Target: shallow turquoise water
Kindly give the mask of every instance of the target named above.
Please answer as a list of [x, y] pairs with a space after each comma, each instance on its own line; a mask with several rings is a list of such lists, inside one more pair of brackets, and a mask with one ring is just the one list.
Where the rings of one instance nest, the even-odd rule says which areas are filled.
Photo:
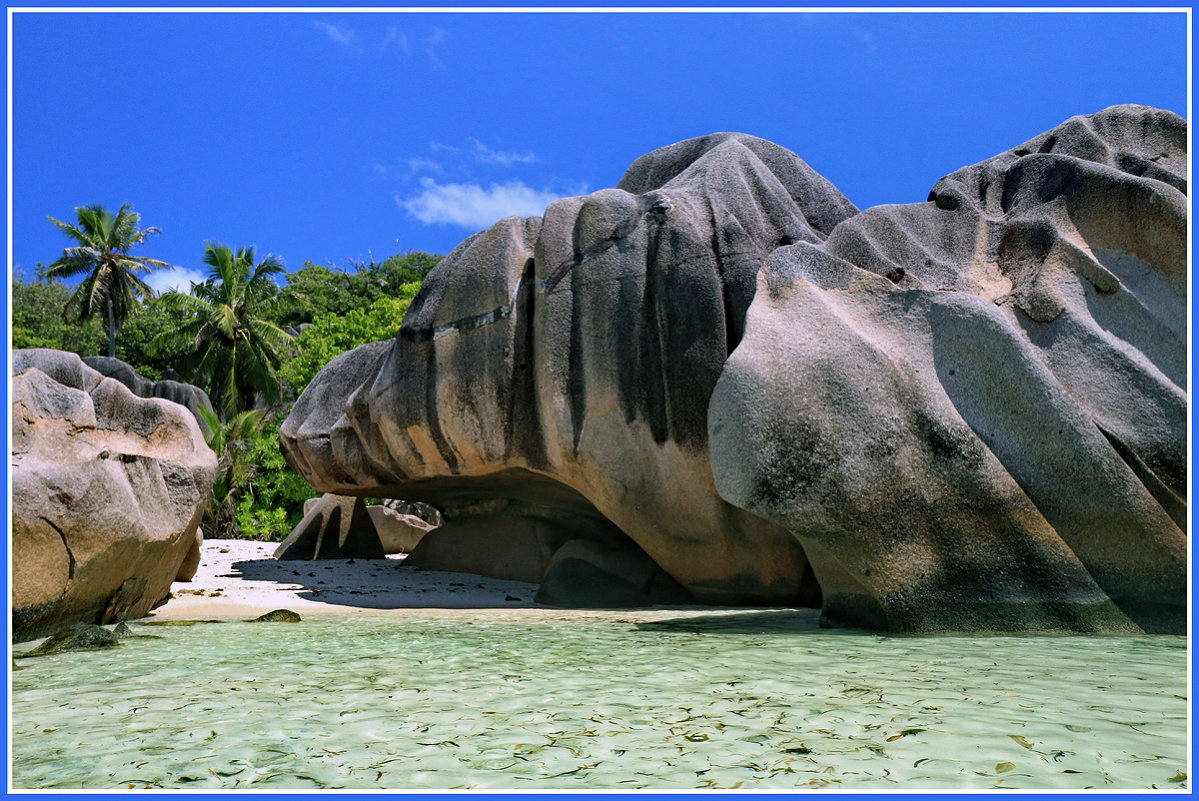
[[899, 637], [818, 630], [814, 614], [789, 612], [689, 613], [662, 610], [634, 615], [535, 610], [311, 617], [298, 624], [225, 623], [162, 627], [132, 624], [139, 635], [114, 649], [23, 659], [12, 676], [13, 786], [17, 788], [248, 788], [751, 789], [1186, 788], [1186, 640], [1182, 637], [1005, 636]]

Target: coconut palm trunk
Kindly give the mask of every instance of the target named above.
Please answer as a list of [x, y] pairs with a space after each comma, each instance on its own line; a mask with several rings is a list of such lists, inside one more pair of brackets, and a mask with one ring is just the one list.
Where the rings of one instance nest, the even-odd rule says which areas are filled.
[[112, 299], [108, 298], [105, 303], [107, 318], [108, 350], [108, 356], [115, 359], [116, 353], [116, 325]]

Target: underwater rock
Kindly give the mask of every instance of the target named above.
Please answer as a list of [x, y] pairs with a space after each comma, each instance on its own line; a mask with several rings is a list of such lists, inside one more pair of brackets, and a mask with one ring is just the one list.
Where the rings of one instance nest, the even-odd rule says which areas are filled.
[[442, 508], [447, 524], [430, 547], [457, 530], [483, 537], [493, 502], [536, 511], [497, 534], [497, 557], [509, 541], [541, 575], [571, 530], [602, 542], [609, 526], [628, 538], [699, 603], [821, 605], [824, 623], [900, 631], [977, 630], [1183, 631], [1186, 599], [1186, 124], [1174, 114], [1141, 106], [1121, 106], [1074, 119], [999, 156], [940, 179], [924, 203], [859, 210], [790, 151], [744, 134], [714, 134], [656, 150], [633, 163], [617, 188], [552, 202], [543, 217], [507, 218], [464, 241], [429, 274], [394, 340], [366, 345], [335, 358], [306, 388], [279, 432], [286, 458], [321, 491], [414, 498]]
[[59, 630], [50, 635], [45, 641], [22, 656], [28, 657], [43, 656], [73, 650], [98, 649], [115, 646], [118, 638], [101, 626], [88, 623], [77, 622]]
[[167, 594], [194, 540], [216, 469], [216, 457], [205, 443], [194, 417], [181, 405], [157, 398], [140, 399], [121, 383], [88, 367], [75, 354], [43, 349], [13, 351], [12, 408], [12, 617], [14, 641], [35, 639], [72, 622], [106, 623], [143, 616]]
[[249, 622], [301, 622], [301, 616], [293, 611], [286, 609], [276, 609], [262, 615]]

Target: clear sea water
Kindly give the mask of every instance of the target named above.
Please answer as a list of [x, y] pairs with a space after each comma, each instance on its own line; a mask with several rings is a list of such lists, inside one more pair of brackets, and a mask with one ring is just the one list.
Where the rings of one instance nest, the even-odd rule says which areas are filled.
[[12, 784], [14, 788], [365, 789], [829, 789], [882, 790], [1021, 788], [1187, 789], [1187, 649], [1185, 637], [1007, 636], [904, 637], [818, 629], [814, 612], [705, 612], [661, 610], [637, 613], [496, 610], [311, 616], [298, 624], [227, 622], [177, 626], [132, 625], [137, 635], [112, 649], [21, 659], [12, 676]]

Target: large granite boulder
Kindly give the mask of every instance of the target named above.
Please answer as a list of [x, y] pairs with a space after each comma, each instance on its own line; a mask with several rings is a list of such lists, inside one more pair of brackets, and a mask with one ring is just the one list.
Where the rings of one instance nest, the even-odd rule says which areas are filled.
[[728, 361], [711, 399], [709, 421], [713, 471], [722, 496], [789, 529], [802, 545], [822, 588], [824, 621], [902, 631], [1055, 628], [1088, 631], [1185, 631], [1186, 597], [1186, 125], [1173, 113], [1125, 105], [1070, 121], [986, 162], [959, 170], [936, 183], [926, 203], [870, 209], [837, 226], [823, 244], [781, 247], [766, 260], [741, 342]]
[[191, 384], [169, 379], [155, 381], [141, 376], [128, 364], [117, 358], [99, 355], [83, 357], [82, 361], [106, 377], [112, 378], [123, 384], [136, 395], [143, 398], [162, 398], [184, 406], [192, 413], [203, 432], [207, 432], [207, 426], [197, 410], [201, 407], [213, 412], [213, 407], [209, 398], [204, 390]]
[[274, 558], [282, 560], [303, 560], [360, 558], [371, 559], [382, 558], [386, 555], [374, 522], [361, 498], [326, 493], [319, 498], [306, 500], [304, 507], [304, 517], [273, 553]]
[[741, 134], [719, 134], [662, 149], [636, 161], [617, 188], [553, 202], [541, 218], [508, 218], [463, 242], [430, 273], [406, 314], [397, 340], [359, 347], [332, 360], [298, 399], [279, 434], [287, 459], [321, 491], [422, 500], [443, 508], [448, 525], [467, 525], [447, 508], [471, 509], [492, 498], [536, 506], [528, 526], [559, 529], [565, 539], [606, 539], [613, 528], [620, 530], [699, 600], [710, 603], [794, 603], [815, 589], [801, 547], [782, 527], [727, 503], [715, 491], [707, 448], [707, 400], [731, 349], [737, 345], [762, 259], [782, 244], [821, 241], [834, 224], [855, 214], [856, 208], [795, 155], [771, 143]]
[[[567, 541], [578, 554], [598, 554], [617, 531], [700, 603], [822, 604], [825, 622], [899, 631], [1033, 629], [1181, 631], [1185, 618], [1185, 123], [1168, 112], [1128, 105], [1071, 121], [1009, 152], [941, 179], [925, 203], [859, 211], [791, 152], [741, 134], [715, 134], [654, 151], [633, 164], [616, 189], [554, 202], [541, 218], [508, 218], [463, 242], [430, 273], [394, 341], [367, 345], [333, 359], [302, 395], [279, 433], [287, 459], [319, 490], [426, 500], [444, 509], [447, 529], [537, 546], [545, 572]], [[490, 501], [529, 511], [488, 530]], [[597, 581], [611, 571], [579, 568]]]
[[107, 623], [145, 615], [153, 605], [164, 598], [196, 541], [196, 533], [216, 470], [216, 456], [206, 445], [194, 417], [183, 407], [166, 400], [139, 398], [118, 382], [85, 365], [75, 354], [37, 348], [12, 352], [12, 637], [17, 641], [37, 638], [72, 622]]

